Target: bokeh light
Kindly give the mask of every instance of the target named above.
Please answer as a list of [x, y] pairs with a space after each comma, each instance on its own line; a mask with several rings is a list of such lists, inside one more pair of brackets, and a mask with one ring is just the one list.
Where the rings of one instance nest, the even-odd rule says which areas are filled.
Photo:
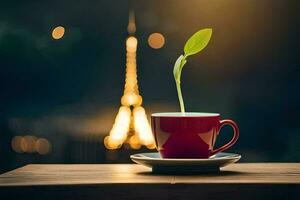
[[151, 48], [155, 49], [159, 49], [163, 47], [165, 43], [165, 39], [163, 35], [160, 33], [153, 33], [149, 35], [148, 39], [148, 43]]
[[35, 145], [36, 151], [40, 154], [42, 155], [47, 154], [51, 151], [51, 145], [49, 141], [47, 139], [43, 138], [39, 138], [36, 142]]
[[34, 153], [36, 152], [42, 155], [49, 153], [51, 150], [51, 144], [47, 139], [43, 138], [38, 138], [35, 136], [27, 135], [25, 136], [16, 136], [12, 138], [11, 143], [12, 148], [15, 152], [20, 153]]
[[128, 131], [129, 131], [130, 121], [131, 112], [130, 108], [125, 106], [121, 106], [115, 120], [115, 122], [112, 129], [111, 130], [109, 136], [105, 137], [104, 142], [105, 147], [108, 149], [113, 149], [120, 148], [126, 139]]
[[135, 107], [133, 111], [134, 126], [140, 143], [144, 145], [148, 148], [151, 149], [155, 148], [154, 139], [152, 133], [151, 128], [146, 115], [145, 110], [143, 107], [139, 106], [137, 107]]
[[52, 35], [53, 39], [60, 39], [64, 36], [65, 32], [65, 28], [61, 26], [58, 26], [54, 28], [52, 32]]
[[23, 136], [20, 141], [20, 147], [22, 151], [23, 152], [27, 152], [28, 148], [28, 145], [26, 140]]
[[141, 147], [140, 141], [137, 135], [132, 135], [134, 136], [131, 136], [129, 140], [129, 144], [132, 149], [140, 149]]
[[24, 152], [31, 153], [35, 152], [36, 151], [35, 147], [35, 143], [37, 138], [34, 136], [26, 135], [28, 136], [24, 136], [21, 141], [21, 144]]
[[11, 142], [11, 145], [13, 150], [18, 153], [22, 153], [24, 152], [21, 147], [21, 140], [24, 138], [21, 136], [17, 136], [13, 137], [13, 138]]
[[[126, 50], [131, 53], [135, 53], [136, 52], [137, 48], [137, 42], [138, 42], [136, 38], [133, 36], [129, 37], [126, 41]], [[131, 56], [134, 56], [135, 58], [135, 55], [135, 54]]]
[[140, 149], [141, 145], [145, 145], [147, 148], [152, 149], [155, 147], [154, 140], [151, 129], [145, 111], [145, 109], [141, 106], [142, 102], [142, 98], [139, 94], [137, 78], [136, 54], [138, 41], [135, 36], [129, 36], [126, 41], [126, 73], [124, 93], [121, 99], [121, 106], [117, 115], [113, 126], [108, 136], [104, 137], [104, 144], [107, 149], [116, 149], [121, 147], [125, 143], [129, 143], [129, 146], [133, 149]]

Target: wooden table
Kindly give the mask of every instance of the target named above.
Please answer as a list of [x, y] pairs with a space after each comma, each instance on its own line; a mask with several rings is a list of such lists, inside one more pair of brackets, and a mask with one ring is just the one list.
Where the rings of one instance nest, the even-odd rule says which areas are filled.
[[139, 165], [131, 164], [106, 164], [90, 165], [86, 164], [66, 165], [57, 164], [47, 165], [40, 164], [28, 165], [1, 175], [0, 176], [0, 200], [13, 199], [23, 200], [26, 199], [65, 199], [82, 199], [86, 200], [91, 199], [137, 199], [141, 200], [148, 199], [199, 199], [221, 199], [225, 200], [232, 199], [249, 199], [253, 200], [260, 199], [300, 199], [300, 163], [244, 163], [240, 164], [233, 164], [224, 168], [217, 174], [179, 175], [152, 175], [150, 169]]

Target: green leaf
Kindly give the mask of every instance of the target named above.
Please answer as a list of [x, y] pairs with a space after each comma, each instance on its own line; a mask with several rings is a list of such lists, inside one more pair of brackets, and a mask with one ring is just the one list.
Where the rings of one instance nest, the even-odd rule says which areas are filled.
[[189, 56], [197, 53], [204, 49], [207, 45], [210, 40], [212, 34], [212, 30], [211, 28], [207, 28], [199, 31], [194, 34], [189, 38], [184, 47], [184, 50], [185, 56]]

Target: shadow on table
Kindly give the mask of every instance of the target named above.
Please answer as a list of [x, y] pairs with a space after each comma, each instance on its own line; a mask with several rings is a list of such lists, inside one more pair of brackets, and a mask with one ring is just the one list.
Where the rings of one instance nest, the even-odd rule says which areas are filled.
[[178, 171], [180, 172], [172, 171], [167, 171], [156, 170], [152, 171], [148, 171], [136, 173], [140, 175], [155, 176], [168, 176], [172, 175], [181, 176], [190, 175], [207, 176], [234, 176], [244, 174], [248, 174], [250, 173], [235, 171], [220, 170], [216, 171]]

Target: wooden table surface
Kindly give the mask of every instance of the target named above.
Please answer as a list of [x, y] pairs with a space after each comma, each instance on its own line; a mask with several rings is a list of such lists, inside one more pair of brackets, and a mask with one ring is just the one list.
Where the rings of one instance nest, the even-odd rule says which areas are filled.
[[239, 164], [233, 164], [223, 168], [220, 173], [214, 174], [182, 175], [155, 175], [151, 173], [151, 169], [139, 165], [131, 164], [71, 164], [67, 165], [57, 164], [37, 164], [27, 165], [18, 169], [0, 175], [0, 198], [5, 197], [11, 199], [95, 199], [203, 199], [277, 199], [300, 199], [300, 163], [243, 163]]

